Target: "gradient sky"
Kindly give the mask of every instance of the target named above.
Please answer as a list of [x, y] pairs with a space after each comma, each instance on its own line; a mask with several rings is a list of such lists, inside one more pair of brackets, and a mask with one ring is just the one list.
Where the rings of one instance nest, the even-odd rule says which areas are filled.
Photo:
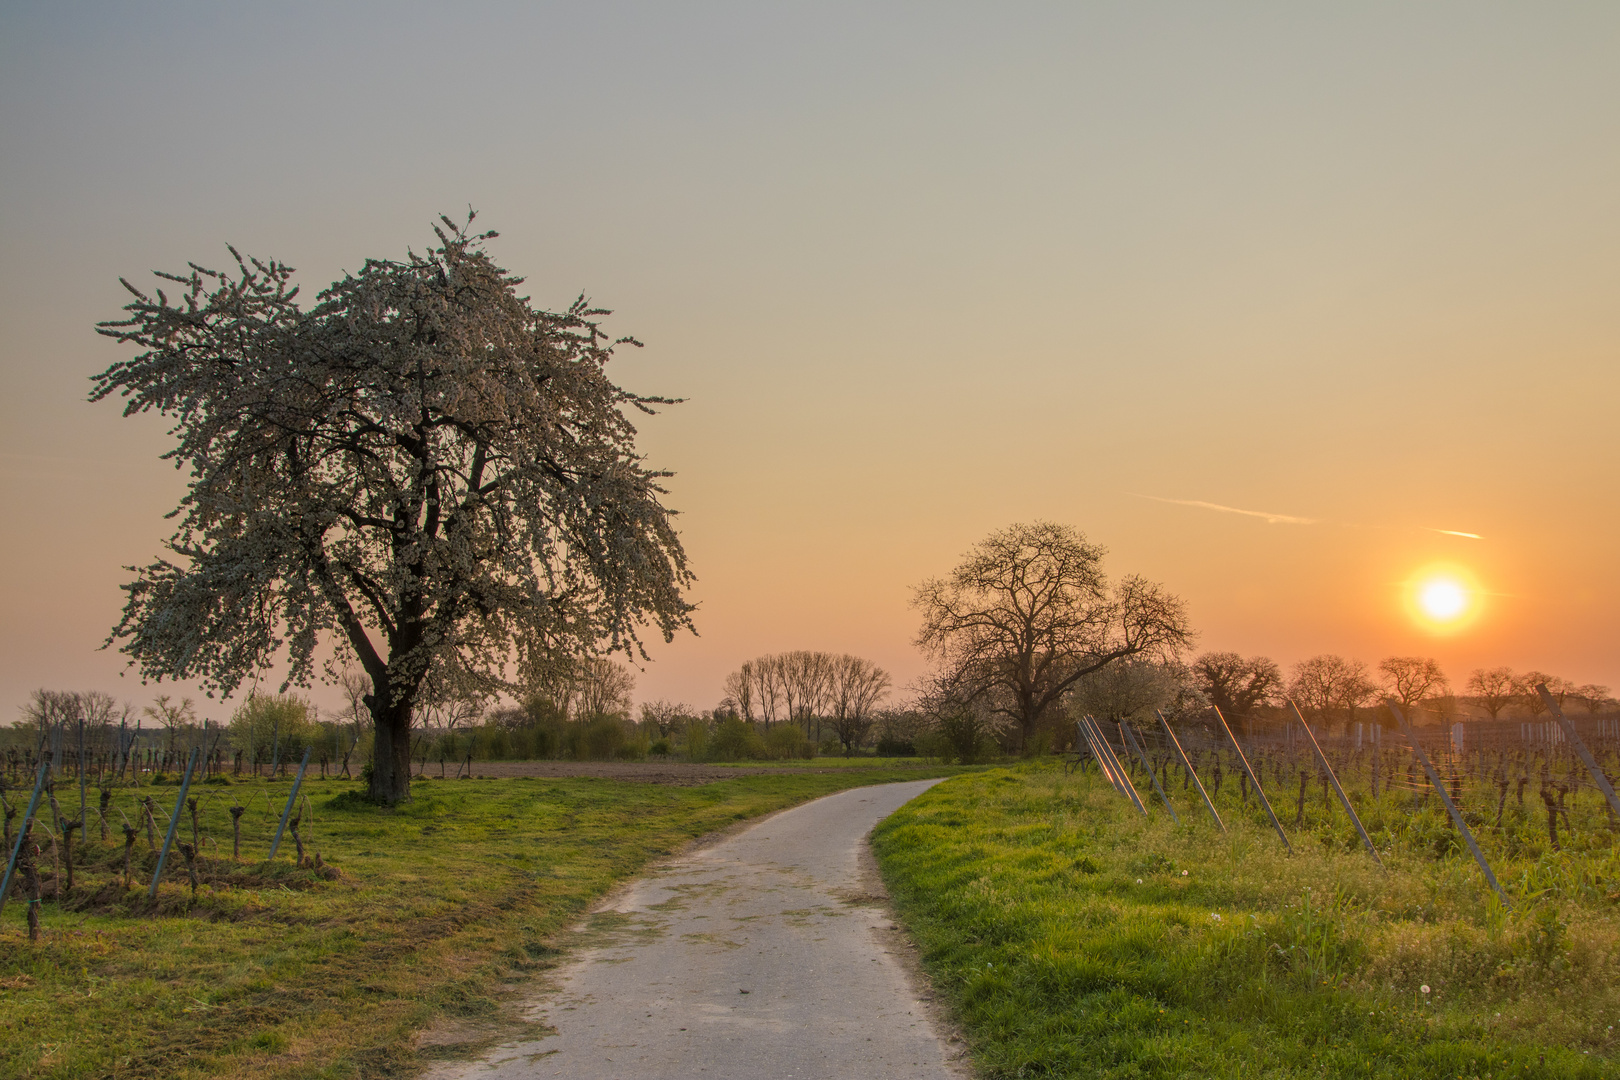
[[[1111, 570], [1149, 575], [1186, 599], [1203, 647], [1267, 653], [1286, 665], [1318, 652], [1436, 655], [1458, 682], [1475, 666], [1505, 664], [1620, 686], [1620, 6], [1609, 4], [471, 4], [0, 4], [0, 716], [38, 687], [108, 690], [143, 704], [152, 694], [98, 647], [121, 607], [122, 566], [151, 559], [181, 490], [159, 422], [84, 403], [89, 376], [123, 355], [91, 327], [120, 313], [120, 276], [227, 261], [224, 244], [292, 263], [310, 294], [364, 259], [427, 246], [434, 215], [475, 206], [538, 305], [561, 307], [582, 291], [616, 312], [608, 327], [648, 343], [615, 363], [621, 384], [690, 400], [641, 426], [652, 464], [677, 470], [671, 494], [699, 580], [699, 636], [656, 648], [637, 694], [714, 705], [725, 673], [752, 655], [796, 647], [860, 652], [907, 681], [921, 671], [909, 591], [996, 527], [1041, 517], [1069, 523], [1109, 549]], [[1436, 559], [1462, 563], [1490, 596], [1466, 632], [1433, 638], [1403, 610], [1401, 582]], [[1262, 512], [1310, 524], [1216, 511], [1193, 502]]]

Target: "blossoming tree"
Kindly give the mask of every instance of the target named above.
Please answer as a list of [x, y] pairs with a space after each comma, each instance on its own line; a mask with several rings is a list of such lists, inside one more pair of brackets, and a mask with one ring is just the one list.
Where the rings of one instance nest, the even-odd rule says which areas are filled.
[[133, 288], [127, 318], [101, 324], [98, 331], [141, 350], [95, 377], [91, 400], [122, 396], [126, 415], [154, 411], [173, 419], [171, 457], [191, 474], [164, 557], [135, 572], [121, 620], [109, 635], [146, 678], [194, 679], [225, 695], [280, 656], [297, 685], [352, 658], [365, 670], [375, 741], [371, 795], [391, 805], [408, 795], [412, 716], [434, 692], [486, 693], [515, 688], [562, 657], [617, 651], [639, 656], [648, 626], [667, 639], [691, 625], [690, 572], [659, 482], [665, 474], [645, 467], [625, 406], [647, 412], [667, 399], [636, 395], [613, 384], [603, 369], [622, 340], [609, 340], [583, 298], [561, 314], [534, 309], [516, 290], [521, 281], [493, 262], [469, 218], [464, 226], [442, 218], [436, 247], [402, 260], [370, 260], [300, 308], [290, 266], [238, 256], [235, 271], [156, 275], [180, 287], [175, 299]]

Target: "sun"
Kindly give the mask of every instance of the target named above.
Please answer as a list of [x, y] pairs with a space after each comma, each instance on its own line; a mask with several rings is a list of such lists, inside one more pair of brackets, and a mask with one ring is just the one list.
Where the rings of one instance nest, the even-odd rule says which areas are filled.
[[1426, 615], [1437, 621], [1449, 621], [1462, 615], [1468, 607], [1468, 595], [1463, 586], [1456, 581], [1445, 578], [1435, 578], [1422, 585], [1418, 594], [1418, 603]]
[[1472, 574], [1465, 569], [1454, 565], [1429, 565], [1417, 571], [1406, 582], [1405, 593], [1409, 612], [1419, 624], [1434, 632], [1447, 633], [1462, 629], [1476, 618], [1481, 606], [1482, 593]]

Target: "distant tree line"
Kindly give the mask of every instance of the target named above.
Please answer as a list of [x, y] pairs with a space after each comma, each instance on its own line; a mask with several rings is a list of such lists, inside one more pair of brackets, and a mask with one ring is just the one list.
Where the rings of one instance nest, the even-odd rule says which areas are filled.
[[1459, 699], [1436, 659], [1418, 656], [1388, 656], [1371, 669], [1360, 660], [1326, 653], [1295, 663], [1287, 673], [1271, 658], [1217, 650], [1186, 659], [1194, 636], [1179, 599], [1140, 577], [1107, 578], [1102, 571], [1103, 550], [1066, 525], [1039, 522], [1009, 526], [976, 545], [950, 574], [918, 585], [913, 600], [923, 619], [917, 642], [934, 667], [914, 688], [915, 709], [925, 735], [948, 743], [957, 757], [999, 752], [1037, 753], [1070, 745], [1074, 720], [1085, 713], [1109, 720], [1148, 716], [1155, 708], [1186, 715], [1215, 705], [1230, 719], [1249, 725], [1287, 719], [1283, 707], [1290, 698], [1314, 727], [1348, 729], [1384, 696], [1443, 720], [1459, 719], [1465, 706], [1475, 706], [1494, 719], [1509, 709], [1536, 718], [1546, 710], [1533, 686], [1544, 682], [1557, 701], [1579, 701], [1592, 713], [1612, 705], [1606, 686], [1581, 685], [1536, 671], [1517, 674], [1505, 668], [1474, 671]]

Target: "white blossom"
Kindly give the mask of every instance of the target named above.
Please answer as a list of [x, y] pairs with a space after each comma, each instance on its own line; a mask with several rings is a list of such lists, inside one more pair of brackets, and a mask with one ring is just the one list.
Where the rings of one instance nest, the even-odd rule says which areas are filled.
[[445, 218], [437, 247], [403, 261], [369, 260], [300, 309], [290, 266], [240, 257], [230, 275], [193, 265], [187, 275], [157, 275], [183, 289], [175, 300], [134, 289], [126, 320], [102, 324], [100, 332], [143, 351], [96, 376], [92, 400], [121, 395], [127, 415], [154, 410], [174, 420], [171, 459], [191, 473], [166, 556], [137, 571], [121, 620], [110, 636], [147, 678], [194, 679], [227, 694], [279, 655], [290, 664], [290, 682], [307, 685], [325, 639], [357, 658], [373, 685], [367, 700], [379, 735], [373, 795], [391, 802], [405, 795], [412, 708], [435, 695], [492, 693], [544, 678], [560, 661], [605, 651], [641, 655], [640, 628], [649, 625], [666, 639], [692, 623], [683, 591], [692, 579], [659, 482], [666, 474], [644, 467], [624, 405], [649, 412], [664, 399], [635, 395], [611, 383], [603, 369], [620, 341], [608, 340], [583, 297], [561, 314], [537, 310], [515, 292], [521, 281], [493, 263], [479, 236]]

